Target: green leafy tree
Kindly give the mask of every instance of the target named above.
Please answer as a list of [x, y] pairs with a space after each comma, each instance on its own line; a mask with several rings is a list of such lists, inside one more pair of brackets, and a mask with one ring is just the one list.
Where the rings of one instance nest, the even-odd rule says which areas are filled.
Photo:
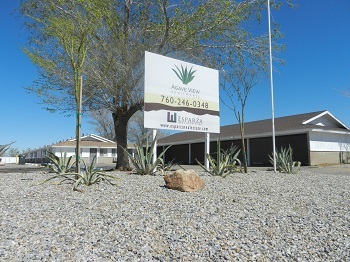
[[119, 146], [117, 167], [128, 166], [127, 154], [120, 149], [127, 146], [127, 126], [130, 118], [143, 107], [143, 89], [144, 51], [148, 51], [177, 58], [220, 69], [231, 65], [227, 63], [226, 57], [247, 54], [255, 59], [256, 63], [264, 67], [266, 63], [268, 54], [267, 35], [255, 36], [243, 27], [243, 23], [257, 21], [260, 17], [260, 12], [266, 9], [264, 1], [243, 1], [239, 3], [232, 1], [187, 1], [176, 2], [163, 0], [159, 1], [152, 1], [147, 0], [137, 3], [130, 1], [114, 2], [115, 7], [108, 13], [104, 27], [100, 35], [96, 38], [99, 43], [92, 56], [94, 62], [87, 85], [100, 88], [91, 101], [90, 107], [99, 109], [103, 107], [111, 112], [114, 123], [116, 140]]
[[[52, 104], [61, 103], [67, 104], [66, 98], [74, 101], [76, 116], [76, 167], [79, 174], [80, 170], [80, 149], [81, 127], [82, 83], [82, 77], [84, 69], [84, 62], [88, 51], [91, 46], [91, 38], [99, 26], [101, 19], [101, 14], [100, 5], [103, 6], [104, 1], [74, 0], [40, 1], [42, 0], [26, 0], [21, 1], [20, 12], [26, 18], [25, 25], [31, 34], [30, 41], [24, 51], [35, 65], [39, 67], [41, 76], [40, 80], [36, 82], [36, 88], [30, 88], [39, 95], [48, 94], [45, 98], [44, 103]], [[57, 91], [62, 90], [65, 86], [64, 96], [53, 95], [47, 93], [49, 85], [57, 86]], [[58, 97], [62, 98], [57, 100]]]
[[[266, 1], [260, 0], [228, 1], [224, 0], [188, 1], [150, 0], [138, 1], [126, 0], [122, 1], [112, 0], [99, 1], [95, 0], [86, 1], [80, 0], [82, 7], [93, 6], [92, 10], [79, 17], [86, 23], [92, 23], [99, 29], [89, 31], [90, 39], [94, 47], [86, 50], [83, 70], [84, 76], [84, 97], [91, 97], [86, 107], [91, 110], [99, 110], [106, 109], [111, 113], [114, 124], [115, 138], [118, 144], [118, 168], [129, 167], [128, 155], [121, 149], [127, 147], [127, 127], [130, 118], [143, 107], [143, 90], [144, 50], [220, 69], [230, 66], [227, 62], [226, 57], [246, 54], [253, 58], [256, 63], [264, 67], [268, 52], [266, 34], [254, 35], [249, 31], [248, 24], [259, 22], [261, 14], [266, 8]], [[42, 78], [44, 82], [38, 81], [32, 90], [42, 98], [44, 103], [50, 105], [50, 109], [68, 111], [72, 110], [72, 104], [68, 98], [73, 97], [69, 83], [71, 76], [65, 74], [70, 68], [66, 60], [61, 58], [39, 65], [45, 72]], [[102, 24], [96, 23], [91, 15], [95, 12], [102, 13]], [[37, 0], [27, 0], [26, 2], [35, 2], [46, 11], [46, 5]], [[46, 16], [39, 13], [37, 17], [42, 20], [46, 20]], [[47, 47], [37, 52], [47, 52], [51, 49]], [[55, 43], [61, 48], [60, 42], [54, 37]], [[52, 0], [48, 3], [64, 1]], [[51, 66], [55, 70], [46, 70]], [[47, 37], [40, 30], [41, 36]], [[66, 103], [60, 103], [63, 98]]]

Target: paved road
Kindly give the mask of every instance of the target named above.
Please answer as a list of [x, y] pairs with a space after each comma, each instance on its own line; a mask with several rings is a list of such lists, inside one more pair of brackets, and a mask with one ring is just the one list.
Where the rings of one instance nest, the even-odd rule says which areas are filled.
[[[28, 164], [24, 165], [12, 164], [5, 164], [5, 166], [0, 166], [0, 173], [31, 173], [41, 171], [49, 171], [51, 170], [47, 167], [42, 167], [38, 165], [34, 165]], [[115, 164], [111, 164], [109, 165], [97, 165], [98, 168], [101, 168], [105, 170], [110, 170], [114, 168], [115, 166]]]
[[33, 172], [42, 171], [48, 170], [48, 168], [40, 167], [41, 166], [27, 165], [9, 164], [8, 163], [4, 165], [6, 166], [0, 166], [0, 173], [29, 173]]
[[[312, 173], [321, 174], [329, 174], [346, 175], [350, 175], [350, 165], [343, 164], [345, 165], [320, 166], [316, 167], [302, 167], [303, 170], [306, 170]], [[4, 166], [0, 166], [0, 173], [28, 173], [40, 171], [49, 171], [49, 168], [32, 165], [7, 164]], [[201, 168], [196, 165], [183, 165], [182, 167], [186, 169], [193, 169], [197, 170]], [[98, 167], [102, 167], [105, 171], [114, 168], [114, 164], [112, 165], [98, 165]], [[253, 169], [264, 170], [271, 169], [271, 167], [267, 168], [268, 167], [251, 167], [250, 169], [255, 170]], [[179, 167], [174, 167], [177, 168]]]
[[350, 175], [350, 166], [349, 164], [345, 164], [343, 165], [325, 166], [326, 167], [321, 166], [317, 167], [301, 167], [304, 169], [312, 173], [321, 174], [329, 174], [346, 175]]

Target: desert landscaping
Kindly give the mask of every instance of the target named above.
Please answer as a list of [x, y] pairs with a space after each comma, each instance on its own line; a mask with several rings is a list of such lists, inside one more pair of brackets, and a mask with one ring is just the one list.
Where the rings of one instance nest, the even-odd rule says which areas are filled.
[[0, 168], [1, 184], [1, 233], [0, 260], [7, 261], [59, 260], [64, 261], [246, 261], [344, 261], [350, 260], [350, 176], [343, 172], [324, 174], [314, 172], [322, 169], [303, 169], [297, 174], [285, 174], [259, 169], [251, 169], [249, 174], [235, 173], [224, 178], [209, 175], [201, 170], [196, 170], [205, 183], [204, 189], [194, 192], [182, 192], [166, 188], [163, 175], [143, 176], [125, 172], [109, 172], [118, 178], [116, 187], [103, 182], [89, 187], [81, 187], [80, 191], [72, 191], [72, 185], [68, 183], [59, 184], [54, 180], [44, 184], [39, 184], [51, 175], [47, 170], [33, 167], [12, 170], [9, 165]]

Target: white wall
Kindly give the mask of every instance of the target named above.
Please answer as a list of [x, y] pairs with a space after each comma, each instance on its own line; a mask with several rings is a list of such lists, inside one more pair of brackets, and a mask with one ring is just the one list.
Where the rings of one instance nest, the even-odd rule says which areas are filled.
[[350, 151], [350, 135], [342, 134], [331, 133], [321, 132], [310, 132], [309, 136], [310, 142], [310, 151], [314, 151], [333, 152], [343, 152]]
[[66, 151], [67, 153], [67, 157], [74, 156], [75, 154], [75, 148], [66, 147], [62, 147], [56, 148], [57, 147], [53, 148], [52, 147], [52, 151], [57, 157], [61, 157], [61, 151], [62, 153], [62, 157]]
[[0, 157], [1, 158], [1, 162], [6, 163], [18, 163], [18, 158], [16, 157]]
[[[59, 148], [54, 148], [52, 149], [56, 156], [61, 157], [61, 153], [67, 152], [67, 157], [69, 157], [75, 155], [75, 150], [74, 148], [66, 147], [61, 147]], [[97, 148], [97, 157], [115, 157], [117, 156], [112, 155], [112, 149], [110, 148], [107, 149], [107, 155], [101, 156], [100, 152], [100, 148]], [[82, 152], [81, 157], [86, 157], [86, 158], [90, 157], [90, 148], [82, 148], [81, 151]]]

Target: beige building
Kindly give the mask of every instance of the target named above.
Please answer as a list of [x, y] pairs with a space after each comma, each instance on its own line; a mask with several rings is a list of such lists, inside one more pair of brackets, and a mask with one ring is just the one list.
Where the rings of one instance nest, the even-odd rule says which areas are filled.
[[[321, 111], [290, 116], [275, 118], [276, 148], [288, 147], [290, 144], [294, 151], [293, 159], [299, 161], [304, 165], [315, 165], [329, 163], [337, 163], [350, 162], [350, 131], [348, 127], [328, 111]], [[161, 152], [167, 145], [173, 145], [167, 151], [164, 158], [169, 161], [173, 159], [175, 163], [191, 164], [195, 164], [197, 159], [204, 163], [204, 150], [205, 133], [191, 132], [182, 132], [165, 137], [158, 140], [158, 145], [157, 152]], [[248, 162], [250, 166], [259, 165], [270, 165], [268, 155], [272, 153], [272, 119], [267, 119], [258, 121], [248, 122], [245, 125], [245, 134]], [[235, 145], [240, 146], [240, 133], [239, 124], [234, 125], [222, 126], [219, 134], [211, 134], [210, 152], [215, 154], [216, 148], [216, 141], [220, 137], [222, 149]]]

